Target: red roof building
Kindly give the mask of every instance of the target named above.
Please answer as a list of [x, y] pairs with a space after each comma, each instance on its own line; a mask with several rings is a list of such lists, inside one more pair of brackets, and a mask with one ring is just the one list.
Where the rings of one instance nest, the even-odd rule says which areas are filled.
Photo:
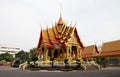
[[102, 51], [99, 56], [102, 57], [116, 56], [120, 56], [120, 40], [116, 40], [118, 41], [106, 42], [108, 43], [103, 43], [102, 50]]
[[95, 59], [95, 58], [98, 54], [99, 52], [96, 45], [90, 45], [92, 46], [88, 46], [84, 48], [83, 47], [82, 54], [82, 58], [86, 60], [91, 60]]
[[60, 17], [57, 23], [56, 22], [54, 26], [52, 26], [52, 28], [41, 29], [40, 34], [40, 36], [38, 44], [36, 53], [39, 55], [39, 58], [43, 58], [43, 60], [50, 60], [51, 57], [55, 58], [57, 60], [62, 59], [64, 60], [66, 58], [70, 60], [76, 59], [77, 58], [81, 59], [80, 53], [82, 48], [84, 47], [82, 42], [81, 41], [76, 28], [76, 23], [73, 27], [72, 24], [69, 25], [64, 22], [61, 15], [60, 16]]
[[119, 65], [120, 67], [120, 40], [116, 40], [118, 41], [114, 41], [103, 43], [102, 50], [100, 54], [97, 56], [99, 57], [103, 60], [105, 60], [105, 64], [108, 65]]

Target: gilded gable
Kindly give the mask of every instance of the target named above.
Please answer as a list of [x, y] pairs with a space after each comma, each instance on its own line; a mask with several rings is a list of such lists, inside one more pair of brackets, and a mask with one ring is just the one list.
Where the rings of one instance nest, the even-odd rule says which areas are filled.
[[76, 37], [75, 32], [68, 41], [67, 44], [69, 44], [78, 45], [79, 43], [78, 44], [78, 39]]

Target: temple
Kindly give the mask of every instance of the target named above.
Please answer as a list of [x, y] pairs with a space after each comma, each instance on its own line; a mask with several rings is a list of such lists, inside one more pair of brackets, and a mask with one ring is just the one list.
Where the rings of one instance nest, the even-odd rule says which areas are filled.
[[120, 40], [115, 40], [117, 41], [114, 41], [103, 43], [102, 50], [98, 56], [100, 59], [101, 57], [101, 60], [105, 61], [105, 65], [110, 66], [120, 66]]
[[82, 52], [81, 56], [82, 55], [83, 62], [84, 61], [95, 61], [95, 60], [99, 53], [98, 49], [96, 45], [89, 45], [91, 46], [87, 46], [83, 48]]
[[58, 21], [58, 22], [53, 25], [52, 28], [46, 27], [48, 28], [44, 29], [41, 28], [40, 36], [39, 41], [37, 47], [38, 58], [42, 60], [43, 61], [50, 61], [52, 57], [53, 58], [54, 58], [55, 61], [65, 61], [63, 60], [68, 59], [68, 61], [73, 61], [77, 59], [82, 60], [81, 58], [82, 58], [81, 56], [82, 48], [84, 48], [83, 43], [82, 43], [77, 31], [76, 24], [72, 25], [72, 23], [68, 25], [65, 21], [64, 22], [62, 16], [60, 13], [60, 17]]

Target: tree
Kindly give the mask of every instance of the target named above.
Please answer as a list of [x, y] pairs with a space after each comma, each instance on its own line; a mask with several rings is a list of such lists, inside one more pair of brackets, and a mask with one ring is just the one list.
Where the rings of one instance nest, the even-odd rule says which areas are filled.
[[101, 59], [98, 57], [96, 57], [96, 63], [101, 64]]
[[21, 62], [22, 63], [28, 61], [26, 62], [34, 61], [35, 64], [35, 61], [39, 60], [38, 59], [35, 54], [35, 52], [36, 48], [32, 48], [32, 50], [31, 48], [29, 52], [26, 52], [22, 50], [14, 56], [16, 57], [14, 58], [19, 58]]
[[6, 60], [8, 62], [12, 62], [14, 59], [12, 55], [8, 53], [5, 53], [0, 55], [0, 60]]
[[29, 61], [29, 53], [22, 50], [16, 54], [15, 57], [16, 58], [20, 59], [21, 63], [28, 61]]
[[34, 64], [36, 60], [37, 62], [38, 58], [35, 53], [36, 48], [32, 48], [31, 50], [30, 48], [29, 56], [31, 61], [34, 61]]

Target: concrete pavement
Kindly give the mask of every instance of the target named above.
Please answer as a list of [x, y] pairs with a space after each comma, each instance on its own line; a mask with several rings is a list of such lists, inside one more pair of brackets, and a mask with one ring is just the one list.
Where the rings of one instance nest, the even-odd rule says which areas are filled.
[[113, 68], [114, 67], [110, 68], [107, 68], [99, 70], [85, 71], [82, 70], [78, 71], [77, 70], [73, 71], [66, 72], [60, 71], [48, 71], [44, 70], [36, 71], [23, 70], [19, 70], [18, 68], [5, 67], [1, 67], [0, 65], [0, 77], [120, 77], [120, 67], [118, 68], [119, 67]]

